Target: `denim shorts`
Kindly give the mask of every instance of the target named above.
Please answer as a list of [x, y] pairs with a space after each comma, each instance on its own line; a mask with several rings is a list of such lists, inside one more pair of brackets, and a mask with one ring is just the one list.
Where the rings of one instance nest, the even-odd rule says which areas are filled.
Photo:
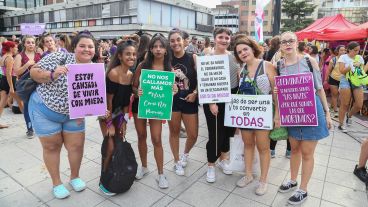
[[318, 122], [318, 126], [307, 126], [291, 127], [287, 127], [289, 136], [292, 137], [297, 140], [302, 141], [302, 140], [309, 141], [317, 141], [321, 139], [325, 138], [329, 136], [329, 131], [327, 127], [326, 119], [322, 104], [320, 99], [318, 95], [315, 96], [316, 102], [317, 114]]
[[51, 136], [57, 134], [61, 132], [74, 133], [85, 132], [85, 120], [78, 124], [76, 119], [72, 121], [69, 116], [64, 114], [58, 113], [50, 109], [44, 104], [42, 100], [37, 93], [38, 92], [33, 92], [30, 98], [29, 103], [29, 113], [33, 127], [37, 136], [41, 138]]
[[[345, 76], [341, 76], [340, 81], [339, 88], [342, 89], [349, 89], [351, 88], [350, 85], [349, 81], [347, 80]], [[360, 87], [353, 86], [353, 89], [362, 88], [364, 87], [362, 86], [358, 86]]]

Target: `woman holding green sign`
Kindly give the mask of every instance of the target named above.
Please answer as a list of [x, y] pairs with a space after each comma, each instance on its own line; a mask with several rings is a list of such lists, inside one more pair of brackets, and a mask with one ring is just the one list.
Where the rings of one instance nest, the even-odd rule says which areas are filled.
[[[149, 49], [147, 53], [146, 59], [138, 66], [133, 79], [133, 89], [134, 93], [137, 97], [141, 96], [144, 92], [140, 87], [140, 78], [142, 69], [149, 69], [161, 71], [172, 71], [171, 64], [171, 57], [169, 49], [169, 45], [167, 39], [161, 34], [157, 32], [152, 38], [149, 44]], [[154, 157], [155, 157], [158, 170], [158, 176], [157, 180], [159, 188], [168, 188], [169, 184], [166, 177], [163, 173], [163, 150], [161, 137], [162, 127], [162, 120], [149, 119], [149, 125], [151, 134], [151, 138], [154, 149]], [[138, 170], [136, 178], [140, 179], [149, 172], [147, 165], [147, 145], [146, 141], [147, 137], [147, 119], [138, 118], [138, 99], [136, 98], [133, 103], [132, 110], [134, 118], [135, 126], [137, 132], [138, 138], [138, 148], [142, 164], [142, 167]]]
[[[314, 92], [317, 114], [318, 126], [296, 126], [288, 127], [288, 133], [291, 146], [291, 153], [290, 164], [291, 178], [289, 179], [280, 186], [278, 191], [283, 193], [288, 192], [298, 187], [297, 178], [300, 165], [302, 165], [301, 180], [300, 186], [288, 200], [288, 203], [295, 205], [303, 203], [307, 197], [307, 187], [313, 171], [314, 163], [314, 152], [317, 145], [318, 141], [329, 136], [329, 132], [328, 129], [331, 128], [331, 119], [325, 93], [323, 87], [321, 73], [318, 64], [314, 58], [307, 58], [297, 52], [297, 36], [292, 32], [284, 32], [281, 36], [281, 50], [284, 55], [282, 59], [277, 62], [280, 66], [279, 72], [281, 76], [286, 75], [291, 75], [303, 73], [308, 73], [312, 72], [314, 85]], [[279, 95], [277, 88], [274, 92]], [[275, 121], [280, 122], [280, 120], [276, 120]]]

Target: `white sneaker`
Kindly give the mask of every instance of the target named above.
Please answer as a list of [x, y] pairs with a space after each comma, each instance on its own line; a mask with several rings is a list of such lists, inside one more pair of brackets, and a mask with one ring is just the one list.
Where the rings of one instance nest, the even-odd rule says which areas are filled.
[[186, 167], [188, 162], [188, 158], [189, 154], [182, 154], [180, 157], [180, 162], [183, 168], [185, 168]]
[[176, 174], [180, 176], [183, 176], [185, 173], [184, 169], [181, 163], [180, 164], [180, 160], [179, 162], [175, 163], [174, 168]]
[[229, 166], [227, 162], [227, 160], [224, 160], [217, 162], [217, 166], [221, 169], [222, 169], [223, 173], [227, 175], [231, 175], [232, 173], [232, 172], [229, 168]]
[[237, 186], [242, 188], [246, 186], [252, 182], [253, 181], [253, 177], [249, 176], [244, 176], [238, 180], [236, 184]]
[[169, 184], [167, 180], [165, 175], [164, 174], [160, 174], [156, 180], [158, 184], [158, 185], [161, 189], [165, 189], [169, 187]]
[[259, 184], [255, 192], [256, 195], [260, 196], [264, 195], [267, 191], [268, 184], [263, 182], [259, 182]]
[[206, 177], [207, 182], [212, 183], [214, 183], [216, 179], [215, 167], [213, 166], [208, 166], [207, 173], [207, 179]]
[[149, 172], [148, 168], [142, 166], [142, 167], [137, 170], [137, 174], [136, 174], [135, 178], [138, 180], [142, 179], [145, 175], [149, 173]]

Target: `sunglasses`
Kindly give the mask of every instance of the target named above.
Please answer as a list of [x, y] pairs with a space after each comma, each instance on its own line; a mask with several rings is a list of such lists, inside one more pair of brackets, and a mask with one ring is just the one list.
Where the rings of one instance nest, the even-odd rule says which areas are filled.
[[283, 40], [282, 39], [281, 44], [285, 46], [286, 45], [290, 45], [296, 42], [296, 40], [295, 39], [292, 39], [288, 40]]
[[164, 38], [166, 37], [161, 33], [157, 33], [153, 35], [152, 38], [155, 38], [156, 36], [160, 36]]

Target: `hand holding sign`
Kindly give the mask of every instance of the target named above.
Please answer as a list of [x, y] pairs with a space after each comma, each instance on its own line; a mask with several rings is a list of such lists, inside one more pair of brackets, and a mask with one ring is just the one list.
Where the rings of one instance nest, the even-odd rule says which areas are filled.
[[60, 77], [62, 75], [63, 75], [67, 74], [68, 70], [69, 69], [65, 66], [56, 66], [58, 67], [54, 70], [53, 75], [53, 80], [57, 80], [59, 76]]

